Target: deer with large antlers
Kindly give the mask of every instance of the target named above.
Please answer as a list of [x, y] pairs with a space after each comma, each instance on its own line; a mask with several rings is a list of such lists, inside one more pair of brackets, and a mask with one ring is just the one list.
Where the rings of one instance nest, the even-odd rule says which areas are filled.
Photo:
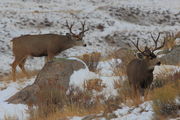
[[138, 39], [136, 43], [132, 42], [132, 43], [137, 49], [140, 53], [137, 54], [138, 58], [136, 59], [134, 59], [128, 64], [127, 69], [127, 74], [130, 86], [134, 91], [135, 95], [139, 94], [144, 96], [145, 89], [148, 89], [150, 86], [153, 80], [153, 74], [154, 68], [156, 65], [160, 65], [162, 63], [156, 58], [156, 54], [155, 56], [154, 51], [155, 51], [162, 48], [165, 44], [165, 41], [163, 41], [162, 45], [158, 46], [158, 41], [160, 36], [160, 32], [158, 36], [155, 40], [151, 33], [151, 36], [155, 44], [155, 46], [153, 50], [151, 50], [147, 45], [143, 51], [139, 48], [139, 41]]
[[15, 57], [15, 59], [11, 65], [12, 67], [12, 71], [13, 81], [16, 81], [16, 67], [19, 66], [23, 73], [27, 75], [25, 76], [29, 76], [24, 67], [26, 60], [28, 56], [37, 57], [47, 56], [47, 60], [49, 61], [53, 59], [53, 57], [65, 50], [70, 48], [74, 46], [86, 46], [83, 41], [84, 33], [90, 29], [86, 28], [88, 29], [85, 29], [85, 22], [81, 22], [82, 27], [81, 31], [82, 30], [79, 34], [76, 34], [72, 32], [72, 28], [74, 24], [69, 25], [67, 21], [65, 26], [69, 29], [69, 33], [66, 33], [66, 35], [52, 34], [31, 35], [25, 35], [15, 38], [12, 40], [11, 40], [13, 44], [13, 53]]

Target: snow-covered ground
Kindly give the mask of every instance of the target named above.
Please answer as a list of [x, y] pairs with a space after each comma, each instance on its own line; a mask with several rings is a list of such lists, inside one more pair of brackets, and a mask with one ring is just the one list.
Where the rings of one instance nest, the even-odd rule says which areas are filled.
[[28, 116], [27, 112], [28, 108], [26, 105], [20, 104], [9, 104], [6, 102], [5, 101], [10, 97], [16, 93], [20, 90], [24, 88], [25, 86], [30, 85], [34, 82], [35, 78], [31, 78], [31, 79], [26, 80], [23, 82], [15, 82], [9, 83], [5, 82], [5, 81], [0, 83], [0, 120], [4, 120], [5, 118], [6, 116], [6, 118], [10, 117], [16, 119], [14, 118], [18, 118], [18, 120], [23, 120], [27, 118]]
[[[14, 58], [12, 54], [11, 41], [14, 38], [26, 34], [40, 34], [49, 33], [64, 34], [69, 31], [64, 26], [66, 19], [70, 22], [75, 21], [76, 24], [73, 30], [78, 33], [80, 27], [80, 21], [86, 20], [87, 25], [90, 29], [83, 40], [89, 45], [85, 48], [81, 47], [75, 47], [65, 51], [57, 57], [81, 55], [85, 53], [90, 53], [95, 51], [100, 52], [104, 55], [108, 54], [108, 52], [121, 47], [128, 47], [129, 40], [136, 40], [138, 37], [141, 41], [141, 44], [146, 43], [152, 43], [149, 41], [149, 32], [156, 34], [160, 31], [173, 31], [175, 32], [180, 31], [180, 0], [1, 0], [0, 5], [0, 76], [11, 71], [9, 64], [11, 64]], [[18, 105], [8, 104], [4, 101], [9, 97], [26, 86], [33, 83], [35, 78], [19, 83], [8, 83], [4, 81], [0, 81], [0, 120], [4, 118], [4, 116], [16, 116], [20, 119], [24, 120], [28, 115], [26, 112], [27, 106], [23, 105]], [[108, 95], [115, 95], [116, 91], [113, 86], [114, 79], [120, 79], [112, 75], [112, 65], [114, 60], [110, 61], [100, 62], [98, 67], [100, 70], [99, 74], [90, 72], [86, 69], [80, 71], [76, 71], [71, 77], [71, 84], [78, 86], [82, 85], [84, 80], [92, 78], [99, 78], [103, 80], [103, 83], [107, 85], [107, 88], [102, 91]], [[134, 109], [126, 106], [119, 110], [115, 111], [116, 115], [121, 119], [140, 119], [146, 116], [147, 120], [150, 120], [153, 114], [150, 101], [139, 105], [148, 112], [142, 112], [142, 114], [138, 112], [139, 108]], [[44, 58], [29, 58], [26, 64], [26, 68], [32, 70], [37, 69], [41, 69], [44, 64]], [[116, 36], [115, 44], [111, 44], [107, 36]], [[81, 79], [78, 78], [79, 82], [73, 82], [73, 79], [77, 81], [76, 76], [81, 75]], [[159, 72], [162, 68], [155, 69], [155, 74]], [[103, 25], [104, 29], [99, 29], [97, 25]], [[74, 117], [73, 120], [78, 119], [80, 117]], [[118, 63], [122, 63], [120, 59]]]
[[[174, 31], [176, 32], [180, 30], [180, 4], [179, 0], [168, 1], [170, 0], [69, 0], [26, 0], [1, 0], [0, 5], [0, 35], [0, 59], [1, 63], [0, 66], [0, 70], [1, 74], [10, 72], [10, 68], [9, 64], [12, 63], [13, 59], [11, 44], [11, 40], [16, 37], [26, 34], [30, 34], [57, 33], [65, 34], [68, 30], [64, 26], [66, 19], [70, 22], [75, 21], [76, 25], [73, 30], [78, 33], [80, 26], [80, 21], [86, 20], [87, 25], [90, 29], [83, 40], [89, 45], [85, 48], [81, 47], [75, 47], [64, 52], [59, 56], [71, 56], [80, 55], [84, 53], [89, 53], [95, 51], [103, 52], [101, 54], [106, 54], [110, 51], [116, 48], [116, 45], [110, 47], [108, 43], [109, 41], [105, 39], [106, 36], [115, 34], [116, 32], [118, 37], [116, 43], [117, 41], [118, 46], [123, 47], [127, 45], [129, 39], [132, 40], [136, 40], [138, 36], [142, 40], [148, 40], [150, 36], [149, 36], [148, 32], [156, 33], [159, 31]], [[28, 59], [26, 66], [29, 69], [39, 69], [44, 65], [43, 58], [32, 59]], [[99, 24], [104, 26], [103, 30], [96, 28]], [[168, 18], [166, 21], [166, 17]]]
[[[118, 118], [111, 119], [114, 120], [149, 120], [153, 119], [154, 111], [153, 113], [152, 105], [151, 107], [152, 102], [146, 102], [142, 104], [141, 104], [137, 107], [132, 107], [124, 106], [120, 109], [118, 109], [115, 111], [114, 112], [114, 113]], [[70, 118], [70, 120], [81, 120], [84, 118], [82, 117], [74, 117]], [[106, 120], [106, 119], [102, 117], [101, 120]]]
[[[117, 95], [117, 91], [114, 87], [114, 81], [116, 80], [120, 80], [120, 78], [123, 82], [123, 77], [115, 76], [112, 75], [108, 77], [106, 73], [112, 73], [114, 65], [115, 65], [114, 60], [113, 58], [112, 60], [104, 61], [104, 65], [102, 61], [98, 65], [101, 71], [98, 73], [91, 72], [87, 67], [85, 69], [81, 69], [77, 71], [74, 71], [70, 78], [70, 82], [69, 85], [74, 87], [78, 87], [80, 90], [84, 90], [84, 83], [89, 80], [92, 79], [98, 78], [102, 80], [102, 82], [106, 87], [100, 92], [94, 91], [94, 95], [98, 95], [100, 94], [105, 95], [106, 98], [110, 97], [115, 96]], [[24, 88], [25, 86], [30, 85], [34, 82], [35, 78], [34, 76], [33, 78], [29, 79], [21, 80], [21, 82], [15, 82], [9, 83], [3, 80], [0, 84], [0, 120], [2, 119], [3, 120], [5, 116], [6, 117], [14, 117], [18, 119], [19, 120], [24, 120], [28, 118], [28, 106], [21, 104], [9, 104], [5, 101], [17, 92]], [[152, 109], [152, 102], [150, 101], [142, 104], [137, 107], [127, 107], [129, 106], [125, 105], [124, 104], [122, 108], [115, 111], [114, 110], [114, 114], [119, 118], [113, 119], [116, 120], [120, 119], [125, 120], [137, 120], [141, 119], [146, 120], [151, 120], [153, 117], [154, 113]], [[169, 69], [176, 70], [180, 70], [180, 68], [176, 68], [173, 66], [163, 66], [162, 68], [155, 67], [155, 73], [153, 74], [157, 74], [161, 71], [163, 71]], [[69, 118], [72, 120], [80, 120], [84, 117], [72, 117], [74, 118]], [[73, 59], [75, 58], [71, 58], [69, 59]], [[106, 118], [102, 118], [102, 120], [104, 119]], [[74, 59], [78, 60], [77, 58]]]

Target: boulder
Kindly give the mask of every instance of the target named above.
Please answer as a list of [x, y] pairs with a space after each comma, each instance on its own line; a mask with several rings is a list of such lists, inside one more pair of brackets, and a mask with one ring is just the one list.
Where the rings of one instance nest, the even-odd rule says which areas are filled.
[[7, 100], [8, 103], [19, 104], [19, 103], [24, 104], [35, 104], [37, 99], [37, 95], [41, 89], [43, 89], [49, 85], [53, 86], [54, 87], [60, 87], [66, 90], [67, 90], [69, 86], [70, 78], [73, 72], [86, 67], [84, 63], [79, 60], [73, 59], [56, 59], [52, 61], [45, 64], [45, 65], [39, 73], [36, 78], [34, 83], [33, 84], [26, 87], [11, 97]]
[[162, 64], [171, 65], [180, 65], [180, 45], [179, 45], [177, 46], [176, 46], [170, 51], [167, 53], [166, 51], [166, 54], [160, 58]]

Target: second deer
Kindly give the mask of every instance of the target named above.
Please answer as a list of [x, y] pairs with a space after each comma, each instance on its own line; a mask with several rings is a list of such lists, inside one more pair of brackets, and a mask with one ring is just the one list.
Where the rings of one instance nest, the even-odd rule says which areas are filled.
[[152, 50], [148, 47], [146, 46], [143, 51], [139, 48], [139, 41], [138, 39], [137, 43], [132, 42], [133, 44], [137, 49], [140, 53], [138, 54], [138, 58], [136, 59], [134, 59], [128, 64], [127, 69], [127, 74], [130, 86], [134, 91], [135, 95], [139, 94], [144, 95], [145, 88], [146, 89], [148, 89], [153, 81], [153, 74], [154, 68], [156, 65], [160, 65], [161, 63], [157, 58], [157, 56], [153, 53], [157, 50], [160, 49], [165, 45], [165, 41], [163, 41], [163, 44], [158, 47], [158, 41], [160, 36], [160, 32], [158, 36], [155, 40], [154, 38], [151, 34], [151, 36], [155, 44], [154, 49]]

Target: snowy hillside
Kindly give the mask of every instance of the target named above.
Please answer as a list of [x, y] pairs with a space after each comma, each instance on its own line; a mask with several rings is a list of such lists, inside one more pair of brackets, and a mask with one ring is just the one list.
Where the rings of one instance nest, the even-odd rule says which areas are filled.
[[[27, 34], [43, 34], [47, 33], [64, 34], [69, 30], [64, 26], [66, 19], [70, 23], [75, 22], [74, 32], [78, 33], [81, 26], [80, 22], [85, 20], [87, 26], [90, 30], [85, 35], [84, 41], [87, 43], [87, 47], [75, 47], [67, 50], [55, 57], [65, 57], [82, 55], [86, 53], [99, 52], [105, 57], [109, 52], [122, 47], [130, 47], [129, 40], [135, 41], [140, 38], [140, 44], [145, 45], [153, 45], [149, 33], [153, 33], [154, 36], [157, 36], [158, 32], [163, 32], [172, 31], [176, 34], [180, 29], [180, 0], [1, 0], [0, 3], [0, 120], [6, 115], [16, 116], [20, 119], [24, 119], [28, 116], [26, 112], [27, 106], [19, 104], [21, 105], [6, 104], [5, 100], [15, 93], [33, 82], [35, 78], [28, 79], [21, 83], [15, 82], [10, 83], [6, 81], [1, 81], [2, 77], [10, 74], [11, 70], [10, 64], [13, 62], [14, 58], [12, 50], [11, 40], [16, 37]], [[113, 75], [111, 66], [106, 62], [113, 64], [113, 60], [111, 61], [100, 62], [98, 67], [101, 68], [98, 74], [87, 71], [87, 69], [77, 72], [71, 76], [73, 80], [80, 80], [81, 83], [87, 76], [97, 78], [101, 78], [108, 87], [103, 92], [108, 95], [117, 94], [113, 87], [113, 80], [118, 79], [118, 77]], [[120, 109], [114, 111], [118, 118], [124, 120], [151, 120], [154, 113], [151, 105], [152, 101], [148, 101], [136, 107], [131, 108], [125, 105]], [[29, 57], [26, 63], [25, 67], [29, 70], [41, 69], [44, 64], [44, 58], [35, 58]], [[81, 120], [83, 117], [72, 117], [71, 120]], [[81, 74], [83, 74], [80, 79], [75, 78]], [[81, 85], [80, 83], [72, 82], [71, 84]], [[159, 73], [159, 69], [155, 69], [155, 73]], [[121, 63], [121, 59], [117, 62]], [[141, 115], [141, 110], [144, 110]], [[175, 69], [179, 69], [177, 66]]]
[[[66, 19], [70, 22], [76, 21], [76, 26], [75, 31], [78, 32], [78, 28], [81, 28], [79, 21], [87, 20], [87, 26], [91, 29], [86, 35], [84, 39], [89, 46], [85, 48], [79, 47], [70, 49], [60, 55], [61, 56], [67, 53], [66, 56], [73, 56], [94, 51], [101, 51], [105, 54], [113, 49], [117, 46], [122, 47], [128, 46], [128, 40], [136, 40], [138, 36], [142, 40], [146, 40], [150, 37], [148, 33], [149, 32], [157, 33], [159, 31], [176, 31], [180, 30], [180, 13], [179, 0], [175, 0], [171, 1], [167, 0], [152, 0], [154, 1], [146, 0], [97, 0], [73, 0], [69, 1], [61, 0], [18, 0], [1, 0], [0, 5], [0, 26], [1, 30], [0, 43], [0, 58], [1, 62], [0, 67], [0, 71], [7, 74], [10, 70], [9, 64], [12, 63], [13, 59], [11, 48], [11, 40], [16, 37], [26, 34], [37, 34], [50, 33], [65, 34], [68, 30], [63, 26]], [[41, 68], [43, 64], [43, 60], [38, 58], [39, 59], [33, 60], [31, 59], [26, 66], [30, 69], [34, 69], [34, 65], [37, 68]], [[117, 37], [114, 44], [111, 44], [113, 41], [108, 39], [108, 36], [112, 36], [115, 34]], [[98, 29], [97, 25], [103, 25], [103, 29]]]

